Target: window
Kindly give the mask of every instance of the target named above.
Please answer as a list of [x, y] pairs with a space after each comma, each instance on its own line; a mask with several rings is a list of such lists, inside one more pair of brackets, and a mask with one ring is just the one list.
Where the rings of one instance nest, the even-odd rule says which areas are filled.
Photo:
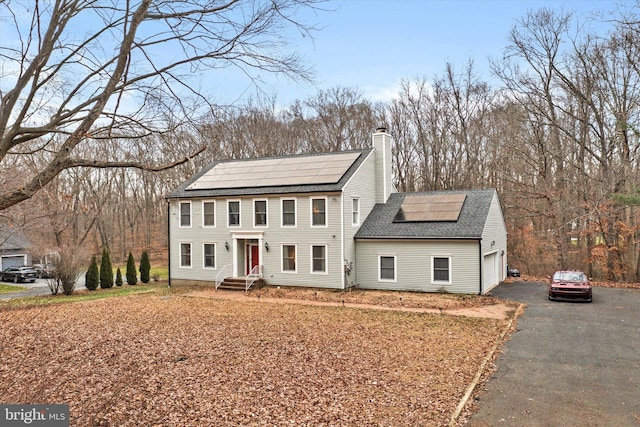
[[240, 201], [228, 201], [228, 225], [231, 227], [240, 227]]
[[353, 198], [352, 201], [352, 225], [356, 226], [360, 224], [360, 199], [358, 198]]
[[433, 273], [433, 282], [450, 282], [450, 257], [432, 257]]
[[191, 243], [181, 243], [180, 246], [180, 267], [191, 267]]
[[326, 198], [321, 199], [311, 199], [312, 220], [311, 222], [312, 226], [327, 226], [326, 217]]
[[210, 202], [203, 202], [203, 226], [208, 227], [215, 227], [215, 201]]
[[282, 199], [282, 227], [296, 227], [296, 199]]
[[396, 256], [379, 256], [379, 281], [396, 281], [395, 275], [396, 267]]
[[204, 255], [203, 264], [204, 268], [209, 268], [216, 269], [215, 258], [215, 243], [204, 243], [203, 248], [203, 257]]
[[191, 202], [181, 202], [180, 205], [180, 227], [191, 227]]
[[267, 200], [254, 200], [254, 226], [267, 226]]
[[312, 246], [312, 252], [311, 250], [312, 258], [312, 273], [327, 273], [326, 264], [326, 246], [322, 245], [323, 246]]
[[282, 272], [296, 272], [296, 245], [282, 245]]

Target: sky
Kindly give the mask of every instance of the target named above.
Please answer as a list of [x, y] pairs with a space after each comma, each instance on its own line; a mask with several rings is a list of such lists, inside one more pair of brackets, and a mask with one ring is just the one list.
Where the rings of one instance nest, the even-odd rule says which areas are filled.
[[[461, 70], [471, 58], [477, 70], [483, 78], [490, 80], [489, 58], [501, 58], [508, 41], [509, 32], [518, 19], [524, 17], [528, 11], [545, 7], [573, 12], [579, 16], [588, 16], [594, 12], [611, 13], [620, 2], [585, 0], [540, 0], [536, 1], [516, 0], [331, 0], [322, 7], [333, 11], [314, 14], [306, 13], [300, 18], [321, 28], [311, 38], [291, 37], [292, 46], [316, 72], [314, 84], [301, 84], [279, 77], [265, 76], [268, 85], [261, 86], [264, 92], [276, 98], [277, 103], [286, 105], [297, 99], [303, 100], [322, 90], [342, 86], [357, 88], [368, 100], [385, 102], [398, 95], [401, 79], [429, 78], [443, 74], [447, 62], [452, 63], [456, 70]], [[210, 88], [218, 100], [230, 103], [256, 95], [255, 87], [235, 73], [229, 73]]]

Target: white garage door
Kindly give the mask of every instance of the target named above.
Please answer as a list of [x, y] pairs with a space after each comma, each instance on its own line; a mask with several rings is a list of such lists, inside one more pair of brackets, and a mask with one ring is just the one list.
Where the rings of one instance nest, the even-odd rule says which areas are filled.
[[23, 266], [25, 261], [25, 255], [6, 255], [1, 257], [0, 262], [0, 268], [3, 270], [9, 267], [19, 266]]
[[494, 287], [499, 284], [499, 280], [498, 273], [499, 269], [498, 262], [498, 252], [493, 253], [484, 256], [483, 269], [483, 293], [487, 292]]

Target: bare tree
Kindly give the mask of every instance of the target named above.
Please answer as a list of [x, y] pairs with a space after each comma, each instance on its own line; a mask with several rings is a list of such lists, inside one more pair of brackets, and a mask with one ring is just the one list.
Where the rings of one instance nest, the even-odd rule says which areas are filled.
[[[183, 163], [204, 149], [194, 148], [187, 156], [159, 164], [127, 157], [126, 142], [133, 139], [178, 129], [198, 112], [193, 105], [207, 104], [208, 96], [197, 89], [201, 82], [197, 78], [216, 68], [235, 66], [242, 73], [256, 77], [260, 72], [281, 73], [293, 78], [308, 79], [311, 74], [297, 55], [285, 52], [282, 30], [290, 25], [305, 33], [312, 29], [296, 22], [294, 14], [302, 8], [312, 7], [317, 0], [241, 0], [123, 1], [105, 3], [93, 0], [58, 0], [50, 2], [0, 2], [0, 16], [6, 17], [2, 23], [5, 37], [0, 49], [3, 64], [0, 87], [0, 166], [7, 168], [14, 157], [27, 156], [39, 151], [46, 153], [45, 162], [37, 174], [4, 180], [0, 192], [0, 211], [29, 198], [50, 182], [63, 170], [78, 167], [106, 168], [124, 167], [158, 171]], [[104, 157], [79, 148], [91, 146], [95, 140], [108, 140], [124, 149], [125, 158]]]

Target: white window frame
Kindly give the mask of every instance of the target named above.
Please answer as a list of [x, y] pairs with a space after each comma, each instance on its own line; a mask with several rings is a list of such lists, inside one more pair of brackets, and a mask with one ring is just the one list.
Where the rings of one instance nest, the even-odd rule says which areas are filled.
[[[218, 269], [217, 268], [217, 246], [215, 242], [203, 242], [202, 247], [202, 255], [203, 269], [212, 270]], [[206, 249], [205, 249], [207, 245], [213, 245], [213, 257], [214, 265], [212, 266], [207, 266], [206, 263], [206, 258], [207, 254]]]
[[[450, 285], [452, 282], [452, 255], [431, 255], [431, 284], [438, 285]], [[444, 258], [448, 259], [448, 272], [449, 278], [447, 281], [441, 280], [435, 280], [435, 258]]]
[[[394, 254], [378, 254], [378, 281], [381, 282], [397, 282], [398, 273], [397, 266], [397, 256]], [[394, 262], [393, 273], [394, 271], [394, 278], [392, 279], [382, 278], [381, 263], [382, 265], [381, 261], [383, 257], [386, 258], [393, 258]]]
[[[184, 242], [179, 242], [179, 264], [180, 268], [193, 268], [193, 246], [192, 242], [182, 241]], [[189, 249], [189, 264], [187, 265], [183, 264], [183, 245], [188, 245]]]
[[[321, 197], [311, 197], [310, 200], [310, 226], [316, 228], [327, 228], [328, 226], [328, 205], [327, 198], [328, 197], [325, 196]], [[321, 225], [318, 225], [314, 224], [313, 219], [313, 204], [314, 200], [324, 200], [325, 209], [324, 214], [325, 223]]]
[[[297, 198], [284, 197], [280, 199], [280, 226], [283, 228], [297, 228], [297, 214], [298, 210], [297, 205]], [[284, 201], [293, 201], [294, 210], [293, 214], [294, 224], [284, 224], [284, 216], [285, 212], [283, 207]]]
[[[324, 244], [310, 244], [310, 273], [313, 274], [324, 275], [328, 275], [328, 245]], [[314, 270], [314, 255], [313, 251], [314, 247], [324, 247], [324, 263], [325, 271], [318, 271]]]
[[[298, 254], [298, 245], [293, 243], [287, 244], [288, 243], [284, 243], [282, 244], [281, 245], [281, 252], [280, 250], [281, 258], [281, 273], [290, 274], [296, 274], [298, 270], [299, 261]], [[285, 270], [284, 267], [284, 248], [285, 246], [290, 247], [288, 246], [293, 246], [294, 248], [294, 258], [295, 266], [294, 270]]]
[[[264, 228], [268, 227], [268, 199], [253, 199], [252, 201], [253, 213], [253, 224], [254, 228]], [[256, 202], [265, 202], [265, 224], [256, 224]]]
[[[360, 198], [358, 197], [352, 197], [351, 207], [352, 213], [352, 226], [359, 226], [360, 224]], [[354, 203], [357, 203], [357, 210], [355, 209], [354, 208]]]
[[[178, 205], [178, 222], [179, 228], [191, 228], [192, 226], [192, 217], [193, 213], [192, 209], [192, 205], [191, 201], [181, 201]], [[182, 218], [183, 220], [182, 206], [184, 205], [188, 205], [189, 207], [189, 224], [187, 225], [183, 225]]]
[[[241, 205], [241, 200], [237, 199], [229, 199], [231, 200], [227, 200], [227, 226], [230, 228], [240, 228], [241, 226], [241, 218], [242, 214], [241, 213], [242, 209]], [[231, 224], [230, 219], [231, 221], [230, 212], [230, 204], [232, 203], [238, 203], [238, 224]]]
[[[216, 205], [216, 201], [214, 200], [210, 200], [204, 201], [203, 199], [202, 204], [202, 226], [205, 228], [215, 228], [217, 219]], [[209, 225], [205, 223], [206, 216], [205, 205], [208, 204], [213, 204], [213, 225]]]

